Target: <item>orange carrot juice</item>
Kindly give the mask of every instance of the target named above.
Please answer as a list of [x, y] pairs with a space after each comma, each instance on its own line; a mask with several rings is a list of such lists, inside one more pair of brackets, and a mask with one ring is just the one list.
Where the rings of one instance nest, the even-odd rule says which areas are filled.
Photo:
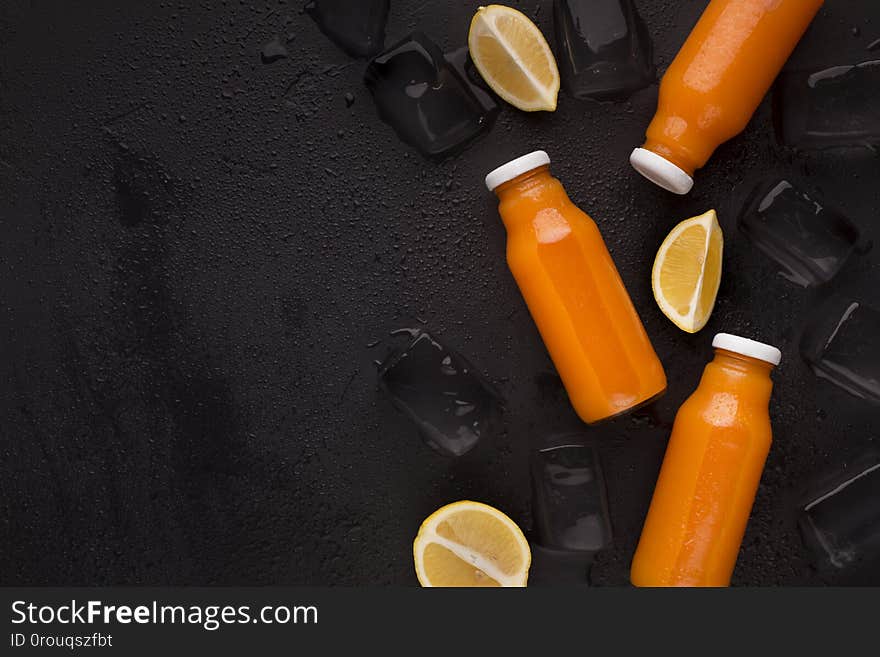
[[647, 129], [647, 139], [643, 147], [634, 150], [630, 161], [640, 173], [660, 186], [679, 194], [685, 194], [692, 188], [695, 169], [702, 168], [719, 145], [740, 133], [745, 127], [813, 18], [823, 4], [823, 0], [712, 0], [663, 77], [660, 87], [657, 113]]
[[499, 211], [508, 233], [507, 254], [508, 263], [576, 411], [585, 422], [593, 423], [629, 410], [657, 396], [665, 390], [667, 378], [594, 221], [571, 202], [560, 182], [549, 174], [549, 158], [545, 152], [537, 151], [503, 165], [486, 176], [486, 185], [499, 197]]
[[631, 582], [637, 586], [728, 586], [771, 443], [771, 428], [768, 408], [772, 387], [770, 372], [780, 361], [781, 353], [774, 347], [729, 334], [718, 334], [713, 341], [715, 359], [706, 366], [698, 388], [679, 409], [631, 569]]

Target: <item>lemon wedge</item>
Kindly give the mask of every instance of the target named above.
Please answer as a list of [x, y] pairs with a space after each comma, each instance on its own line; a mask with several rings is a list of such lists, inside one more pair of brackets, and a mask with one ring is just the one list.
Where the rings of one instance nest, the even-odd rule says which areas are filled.
[[723, 235], [714, 209], [702, 215], [688, 219], [678, 224], [665, 239], [657, 252], [652, 271], [652, 286], [655, 299], [663, 313], [679, 328], [690, 333], [695, 333], [706, 325], [714, 307], [722, 273]]
[[524, 111], [555, 111], [560, 85], [560, 78], [556, 61], [546, 40], [538, 27], [527, 16], [512, 8], [501, 5], [489, 5], [478, 9], [471, 22], [468, 37], [468, 43], [471, 59], [484, 80], [502, 99]]
[[526, 587], [531, 555], [528, 542], [519, 527], [504, 513], [488, 505], [470, 501], [460, 501], [442, 507], [430, 515], [422, 524], [413, 544], [415, 568], [419, 583], [424, 587]]

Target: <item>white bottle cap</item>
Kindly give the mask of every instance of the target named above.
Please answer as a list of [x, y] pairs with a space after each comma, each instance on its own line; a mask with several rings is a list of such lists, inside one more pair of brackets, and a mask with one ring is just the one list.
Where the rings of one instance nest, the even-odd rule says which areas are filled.
[[779, 364], [781, 360], [781, 351], [777, 348], [770, 345], [742, 337], [724, 333], [719, 333], [713, 338], [712, 346], [739, 354], [768, 362], [775, 366]]
[[547, 153], [542, 150], [538, 150], [519, 157], [491, 171], [485, 178], [485, 183], [490, 192], [500, 185], [513, 179], [527, 172], [550, 163], [550, 159]]
[[668, 160], [652, 151], [642, 148], [635, 148], [630, 157], [630, 163], [636, 170], [649, 180], [661, 187], [676, 194], [685, 195], [692, 189], [694, 182], [692, 177], [682, 169]]

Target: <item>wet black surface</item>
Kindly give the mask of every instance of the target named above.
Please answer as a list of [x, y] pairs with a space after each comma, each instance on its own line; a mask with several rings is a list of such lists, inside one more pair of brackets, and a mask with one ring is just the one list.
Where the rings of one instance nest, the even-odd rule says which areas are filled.
[[[504, 229], [481, 179], [490, 168], [536, 147], [547, 149], [572, 198], [597, 220], [670, 377], [669, 391], [652, 412], [591, 428], [604, 461], [616, 547], [598, 556], [592, 570], [594, 584], [623, 585], [675, 410], [695, 386], [715, 331], [738, 332], [779, 345], [784, 353], [772, 404], [775, 439], [733, 580], [736, 585], [880, 583], [880, 569], [844, 574], [814, 569], [798, 538], [794, 505], [811, 478], [877, 445], [880, 409], [816, 379], [797, 354], [797, 341], [810, 310], [834, 291], [880, 306], [878, 250], [856, 257], [829, 286], [808, 292], [788, 283], [735, 229], [735, 215], [755, 176], [800, 174], [858, 223], [865, 238], [877, 240], [880, 160], [874, 152], [799, 154], [776, 145], [767, 101], [742, 136], [720, 149], [686, 198], [673, 197], [640, 178], [626, 162], [655, 109], [656, 85], [615, 106], [561, 97], [556, 114], [526, 115], [505, 106], [492, 131], [461, 155], [436, 165], [421, 158], [380, 121], [362, 81], [366, 62], [350, 58], [321, 33], [299, 3], [91, 3], [88, 11], [69, 2], [0, 2], [0, 241], [2, 245], [0, 427], [0, 582], [7, 584], [415, 584], [410, 544], [423, 517], [444, 503], [469, 497], [501, 507], [526, 529], [530, 528], [528, 451], [549, 434], [580, 428], [504, 262]], [[436, 455], [378, 391], [372, 345], [390, 331], [420, 321], [484, 372], [506, 398], [505, 431], [456, 461]], [[656, 247], [675, 222], [716, 206], [726, 235], [725, 273], [714, 315], [702, 333], [686, 336], [661, 315], [651, 296], [649, 273]], [[827, 66], [870, 59], [866, 47], [880, 36], [880, 4], [866, 0], [828, 0], [789, 66]], [[386, 44], [421, 28], [447, 53], [463, 45], [475, 3], [395, 2], [391, 2]], [[654, 41], [660, 74], [705, 5], [703, 0], [642, 0], [638, 5]], [[552, 35], [550, 0], [516, 3]], [[276, 38], [289, 55], [263, 65], [262, 49]]]

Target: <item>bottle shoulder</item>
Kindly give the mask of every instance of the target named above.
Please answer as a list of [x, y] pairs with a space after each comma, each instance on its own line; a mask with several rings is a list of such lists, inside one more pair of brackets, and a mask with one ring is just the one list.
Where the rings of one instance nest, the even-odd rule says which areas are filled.
[[568, 226], [572, 232], [597, 229], [595, 223], [586, 212], [572, 202], [560, 185], [558, 189], [534, 193], [530, 192], [504, 198], [499, 205], [499, 212], [509, 232], [523, 227], [530, 229], [551, 225], [559, 227]]
[[765, 435], [769, 440], [771, 433], [771, 425], [769, 413], [769, 405], [763, 396], [757, 396], [747, 391], [701, 386], [680, 406], [675, 423], [698, 424], [720, 430], [746, 431], [750, 434], [757, 436]]

